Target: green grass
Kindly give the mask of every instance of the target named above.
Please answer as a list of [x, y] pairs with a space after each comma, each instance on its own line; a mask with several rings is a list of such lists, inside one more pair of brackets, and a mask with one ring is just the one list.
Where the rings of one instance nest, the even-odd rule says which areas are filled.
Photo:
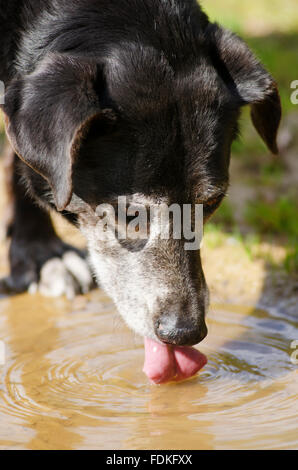
[[218, 225], [220, 227], [230, 231], [235, 229], [235, 221], [233, 208], [228, 199], [225, 199], [222, 204], [213, 217], [212, 221]]
[[[255, 199], [243, 208], [243, 224], [246, 228], [245, 233], [239, 234], [233, 215], [233, 203], [226, 201], [223, 207], [219, 209], [206, 232], [213, 246], [224, 243], [225, 234], [234, 237], [242, 243], [249, 255], [253, 256], [262, 241], [269, 241], [273, 246], [283, 244], [286, 254], [282, 267], [292, 273], [298, 273], [298, 207], [297, 202], [298, 188], [289, 187], [287, 193], [283, 197], [277, 196], [280, 192], [280, 184], [288, 171], [282, 159], [272, 159], [268, 151], [252, 126], [248, 107], [242, 113], [240, 138], [233, 144], [232, 155], [237, 158], [240, 168], [236, 176], [257, 189]], [[211, 20], [216, 21], [242, 36], [278, 83], [281, 98], [284, 118], [289, 113], [297, 113], [298, 120], [298, 107], [291, 103], [290, 97], [292, 93], [291, 82], [298, 79], [298, 57], [297, 53], [298, 37], [298, 7], [297, 0], [251, 0], [246, 2], [238, 0], [200, 0], [201, 4]], [[274, 203], [259, 200], [259, 187], [267, 188]]]
[[264, 186], [271, 186], [280, 182], [281, 182], [284, 170], [284, 168], [282, 162], [278, 161], [270, 161], [270, 162], [263, 164], [261, 168], [260, 177], [260, 183]]
[[298, 206], [296, 202], [285, 195], [276, 201], [277, 202], [272, 203], [257, 201], [250, 202], [247, 207], [245, 217], [250, 226], [259, 232], [268, 235], [277, 235], [283, 237], [288, 241], [298, 239]]
[[255, 36], [264, 34], [274, 31], [282, 32], [297, 31], [298, 19], [298, 15], [297, 0], [251, 0], [247, 1], [235, 0], [200, 0], [200, 3], [211, 18], [238, 32], [245, 32]]
[[[292, 91], [290, 87], [291, 82], [298, 79], [297, 58], [298, 30], [298, 7], [297, 0], [252, 0], [248, 1], [232, 0], [201, 0], [201, 4], [211, 20], [217, 21], [224, 26], [241, 35], [276, 80], [279, 87], [284, 115], [291, 111], [298, 110], [296, 106], [292, 104], [290, 98]], [[253, 133], [248, 111], [243, 114], [242, 125], [242, 138], [233, 145], [233, 153], [237, 155], [247, 155], [250, 151], [258, 154], [267, 152], [257, 133]]]
[[227, 238], [231, 237], [236, 241], [241, 244], [250, 259], [259, 258], [264, 258], [268, 264], [273, 267], [277, 267], [274, 257], [268, 251], [264, 254], [260, 248], [264, 241], [269, 242], [273, 253], [275, 245], [284, 247], [285, 253], [284, 261], [278, 267], [284, 269], [290, 274], [298, 274], [298, 205], [296, 201], [286, 196], [279, 198], [273, 203], [258, 201], [253, 201], [248, 204], [246, 208], [244, 218], [250, 228], [243, 233], [238, 229], [233, 216], [233, 209], [227, 200], [219, 210], [210, 223], [206, 225], [205, 232], [207, 243], [210, 248], [220, 247], [227, 242]]
[[258, 232], [271, 238], [272, 242], [276, 240], [282, 240], [286, 249], [286, 257], [284, 263], [286, 270], [291, 273], [298, 272], [298, 206], [297, 202], [286, 196], [277, 200], [273, 205], [265, 202], [253, 202], [248, 205], [246, 211], [246, 219], [252, 228], [253, 227]]
[[[284, 118], [289, 112], [298, 111], [298, 106], [293, 104], [290, 99], [293, 91], [290, 86], [293, 80], [298, 79], [297, 56], [298, 33], [294, 33], [289, 35], [274, 34], [267, 37], [258, 38], [244, 37], [249, 45], [276, 80], [278, 84], [282, 104], [283, 114]], [[242, 119], [241, 132], [241, 139], [233, 145], [233, 153], [237, 155], [246, 155], [249, 153], [263, 154], [267, 152], [265, 146], [256, 132], [253, 131], [248, 109], [244, 111]]]
[[294, 274], [298, 273], [298, 245], [297, 245], [293, 247], [288, 247], [287, 251], [287, 255], [285, 259], [284, 264], [286, 271], [290, 274]]

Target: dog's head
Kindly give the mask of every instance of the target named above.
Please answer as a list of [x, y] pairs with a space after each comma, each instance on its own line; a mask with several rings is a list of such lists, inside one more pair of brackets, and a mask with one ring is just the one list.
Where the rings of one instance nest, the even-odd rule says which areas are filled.
[[[201, 265], [199, 250], [185, 250], [185, 239], [161, 239], [157, 217], [147, 221], [148, 238], [140, 230], [138, 236], [124, 239], [120, 237], [130, 220], [116, 216], [116, 224], [108, 207], [115, 208], [118, 196], [126, 197], [127, 202], [147, 209], [165, 204], [203, 204], [206, 221], [218, 207], [227, 192], [231, 145], [237, 134], [237, 122], [242, 105], [250, 105], [253, 123], [271, 151], [277, 153], [276, 136], [281, 114], [280, 102], [276, 84], [241, 39], [216, 25], [209, 24], [196, 43], [190, 41], [188, 57], [173, 50], [167, 51], [146, 45], [125, 42], [113, 47], [100, 59], [58, 54], [48, 54], [30, 75], [15, 79], [8, 88], [3, 108], [6, 115], [7, 133], [16, 152], [29, 167], [31, 191], [42, 200], [52, 202], [58, 210], [74, 214], [88, 241], [91, 259], [100, 283], [114, 299], [120, 312], [131, 327], [140, 334], [169, 343], [185, 345], [199, 343], [206, 335], [205, 314], [207, 303], [207, 289]], [[99, 234], [104, 214], [96, 210], [102, 203], [109, 204], [104, 215], [105, 227]]]

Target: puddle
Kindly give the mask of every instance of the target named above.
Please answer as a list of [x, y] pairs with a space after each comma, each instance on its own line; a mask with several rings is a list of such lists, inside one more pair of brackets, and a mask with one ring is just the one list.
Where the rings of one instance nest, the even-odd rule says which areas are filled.
[[[208, 317], [209, 335], [200, 348], [208, 357], [209, 363], [197, 377], [180, 385], [151, 386], [142, 372], [144, 353], [142, 340], [126, 328], [110, 300], [99, 290], [70, 302], [64, 299], [47, 299], [37, 296], [24, 295], [10, 298], [0, 298], [0, 339], [5, 343], [6, 363], [0, 366], [0, 449], [270, 449], [298, 449], [298, 366], [291, 363], [291, 342], [298, 339], [297, 285], [292, 288], [288, 280], [279, 284], [276, 299], [273, 295], [266, 267], [261, 262], [251, 261], [234, 242], [220, 248], [205, 250], [205, 268], [213, 302]], [[59, 220], [59, 229], [70, 243], [77, 241], [77, 235]], [[4, 247], [0, 245], [0, 273], [7, 272]], [[262, 299], [269, 307], [258, 308], [251, 307], [262, 304]], [[0, 210], [5, 200], [0, 196]]]
[[298, 367], [290, 362], [290, 342], [297, 337], [297, 324], [291, 316], [281, 315], [277, 312], [225, 304], [213, 304], [209, 316], [209, 337], [201, 346], [201, 351], [208, 355], [209, 363], [198, 377], [180, 385], [151, 386], [142, 372], [144, 351], [142, 341], [131, 333], [119, 318], [111, 301], [100, 291], [95, 291], [85, 298], [78, 298], [72, 303], [62, 299], [52, 300], [27, 295], [0, 300], [0, 339], [6, 343], [6, 364], [0, 367], [0, 449], [193, 449], [298, 448], [297, 415]]

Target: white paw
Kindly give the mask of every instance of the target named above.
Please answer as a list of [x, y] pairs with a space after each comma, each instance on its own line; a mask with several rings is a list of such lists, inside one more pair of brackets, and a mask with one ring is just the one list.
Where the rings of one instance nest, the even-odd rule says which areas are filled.
[[93, 284], [93, 280], [87, 261], [83, 259], [74, 251], [67, 251], [62, 258], [54, 258], [49, 260], [42, 268], [40, 275], [40, 280], [38, 284], [32, 284], [29, 288], [29, 293], [34, 294], [38, 292], [47, 297], [57, 297], [65, 295], [67, 298], [72, 299], [78, 294], [83, 293], [87, 293], [91, 288]]

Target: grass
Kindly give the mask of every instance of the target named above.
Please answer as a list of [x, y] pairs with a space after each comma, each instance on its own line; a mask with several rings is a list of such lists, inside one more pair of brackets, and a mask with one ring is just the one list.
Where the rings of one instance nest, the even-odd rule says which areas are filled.
[[[235, 209], [232, 201], [227, 200], [217, 212], [206, 231], [207, 242], [214, 246], [223, 244], [231, 235], [243, 245], [250, 256], [262, 256], [261, 244], [265, 241], [270, 242], [272, 249], [282, 243], [285, 255], [281, 264], [290, 274], [298, 273], [298, 222], [297, 187], [288, 187], [287, 193], [280, 197], [280, 185], [286, 177], [288, 171], [284, 162], [272, 159], [263, 143], [253, 128], [250, 120], [249, 109], [244, 109], [241, 121], [241, 136], [234, 144], [232, 150], [233, 158], [236, 158], [242, 169], [236, 179], [250, 180], [250, 185], [255, 188], [255, 199], [250, 201], [243, 209], [242, 225], [246, 228], [240, 234], [234, 215]], [[298, 112], [298, 107], [291, 103], [290, 97], [293, 90], [289, 87], [293, 81], [298, 79], [297, 58], [298, 30], [298, 13], [297, 0], [251, 0], [247, 3], [236, 0], [200, 0], [201, 4], [211, 20], [218, 22], [242, 36], [278, 83], [282, 104], [284, 118], [290, 113]], [[272, 202], [268, 202], [259, 192], [260, 187], [270, 191]], [[273, 257], [265, 255], [267, 261], [274, 266]]]
[[[290, 99], [292, 94], [291, 83], [298, 78], [297, 61], [297, 55], [298, 33], [294, 33], [289, 35], [273, 34], [267, 37], [259, 38], [244, 37], [251, 48], [273, 76], [278, 83], [281, 99], [284, 117], [290, 112], [297, 111], [298, 106], [293, 104]], [[243, 112], [241, 131], [241, 139], [234, 144], [233, 153], [240, 156], [247, 155], [248, 152], [259, 154], [266, 152], [265, 146], [257, 134], [253, 129], [251, 123], [248, 108]]]
[[248, 34], [252, 36], [263, 36], [273, 31], [276, 32], [287, 33], [293, 31], [297, 31], [298, 19], [297, 0], [251, 0], [247, 1], [233, 0], [200, 0], [201, 4], [212, 20], [215, 20], [234, 30], [235, 31]]
[[216, 213], [213, 219], [219, 227], [228, 231], [232, 229], [235, 230], [236, 228], [236, 222], [235, 220], [233, 208], [228, 199], [225, 199], [222, 204], [220, 208]]
[[281, 181], [282, 180], [283, 172], [284, 169], [282, 163], [279, 161], [272, 161], [262, 165], [260, 175], [260, 183], [265, 186], [271, 186]]
[[286, 256], [284, 262], [284, 266], [288, 272], [298, 272], [298, 205], [296, 201], [287, 196], [283, 196], [273, 203], [260, 202], [256, 201], [252, 202], [247, 206], [245, 215], [248, 222], [257, 232], [265, 235], [272, 240], [272, 244], [276, 240], [283, 240], [286, 251]]
[[249, 203], [247, 207], [245, 216], [248, 223], [260, 233], [268, 235], [277, 235], [281, 237], [285, 237], [286, 241], [298, 239], [298, 205], [295, 201], [286, 196], [283, 196], [273, 203], [269, 203], [260, 201], [254, 201]]
[[[298, 28], [298, 11], [297, 0], [251, 0], [247, 2], [236, 0], [201, 0], [201, 4], [211, 20], [217, 21], [243, 37], [251, 48], [277, 81], [279, 86], [284, 115], [298, 108], [292, 104], [290, 98], [292, 91], [289, 84], [298, 79], [297, 60]], [[234, 144], [233, 153], [241, 156], [251, 152], [258, 154], [265, 152], [265, 147], [259, 137], [252, 129], [248, 111], [243, 114], [242, 125], [242, 138]]]
[[[210, 248], [217, 248], [228, 242], [226, 241], [232, 237], [236, 241], [241, 244], [250, 259], [261, 258], [265, 259], [267, 263], [273, 267], [278, 267], [286, 270], [290, 275], [298, 275], [298, 205], [296, 201], [287, 196], [282, 196], [273, 203], [255, 200], [248, 203], [245, 208], [244, 219], [247, 224], [245, 230], [240, 230], [233, 215], [233, 208], [229, 202], [225, 201], [212, 220], [205, 228], [206, 242]], [[276, 263], [274, 253], [276, 246], [283, 247], [284, 255]], [[265, 241], [266, 251], [262, 248]]]
[[289, 274], [293, 274], [298, 272], [298, 247], [296, 243], [296, 246], [292, 247], [288, 247], [286, 257], [284, 261], [284, 265], [286, 270]]

